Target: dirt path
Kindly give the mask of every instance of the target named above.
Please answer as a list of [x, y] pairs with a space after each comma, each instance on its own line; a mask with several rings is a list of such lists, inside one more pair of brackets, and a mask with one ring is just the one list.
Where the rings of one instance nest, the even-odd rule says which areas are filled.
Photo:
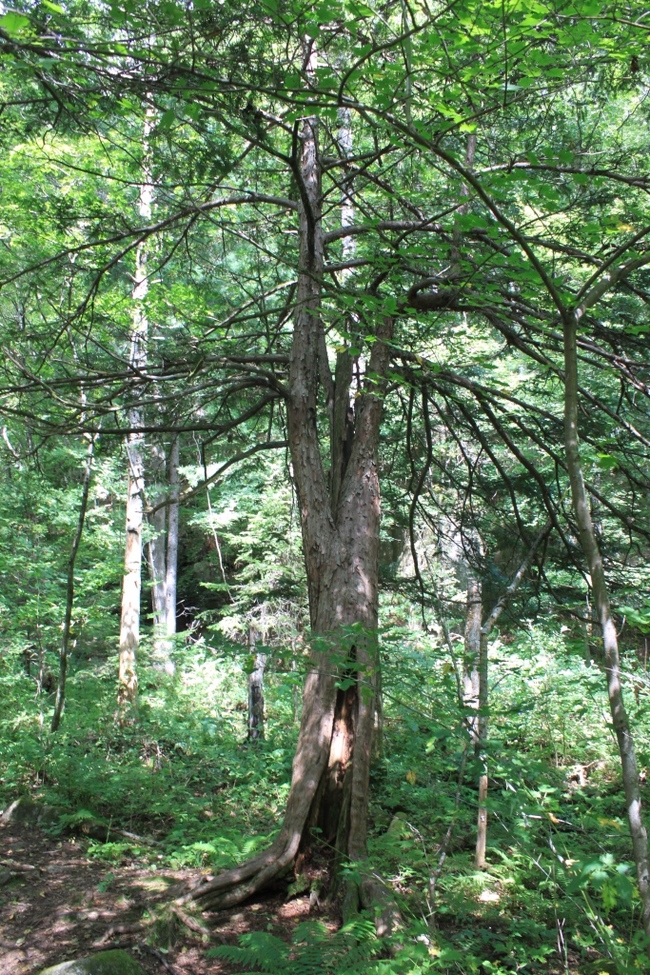
[[[281, 894], [236, 909], [202, 917], [209, 930], [209, 937], [190, 930], [176, 918], [155, 931], [145, 925], [151, 909], [160, 909], [171, 901], [170, 891], [197, 874], [186, 871], [158, 870], [135, 863], [108, 865], [86, 857], [86, 840], [54, 838], [33, 827], [0, 823], [0, 972], [4, 975], [31, 975], [46, 966], [112, 947], [122, 947], [132, 952], [148, 973], [161, 975], [230, 975], [232, 969], [218, 960], [205, 958], [207, 949], [216, 945], [236, 943], [239, 935], [254, 930], [267, 930], [288, 940], [296, 924], [311, 917], [307, 896], [286, 901]], [[176, 940], [166, 948], [162, 947], [170, 930]]]

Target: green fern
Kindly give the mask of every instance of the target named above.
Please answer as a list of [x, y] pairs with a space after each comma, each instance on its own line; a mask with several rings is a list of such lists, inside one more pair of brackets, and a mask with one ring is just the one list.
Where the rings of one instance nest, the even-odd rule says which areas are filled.
[[304, 922], [297, 926], [290, 945], [275, 936], [265, 932], [255, 932], [241, 936], [239, 946], [223, 946], [209, 951], [207, 956], [221, 958], [239, 966], [254, 975], [359, 975], [368, 972], [368, 964], [379, 951], [380, 945], [375, 933], [374, 924], [369, 920], [359, 919], [346, 925], [336, 933], [332, 933], [320, 922]]

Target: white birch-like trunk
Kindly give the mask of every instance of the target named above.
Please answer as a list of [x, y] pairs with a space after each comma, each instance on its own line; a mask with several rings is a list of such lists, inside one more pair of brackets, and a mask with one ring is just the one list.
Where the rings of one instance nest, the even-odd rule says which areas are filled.
[[149, 543], [149, 568], [151, 577], [153, 620], [153, 665], [171, 675], [176, 671], [172, 658], [173, 640], [176, 630], [177, 571], [178, 551], [179, 439], [175, 435], [167, 454], [161, 445], [156, 445], [152, 451], [153, 462], [152, 469], [158, 485], [165, 481], [165, 488], [157, 496], [151, 516], [152, 537]]
[[[126, 513], [126, 538], [119, 646], [118, 705], [122, 719], [135, 707], [137, 699], [136, 657], [139, 648], [142, 557], [143, 552], [142, 539], [144, 504], [144, 436], [136, 431], [144, 425], [144, 410], [136, 400], [127, 413], [129, 428], [133, 431], [127, 436], [128, 482]], [[146, 368], [147, 360], [148, 321], [145, 303], [148, 291], [147, 261], [148, 253], [148, 241], [142, 241], [136, 249], [134, 279], [132, 294], [133, 307], [130, 356], [132, 374], [136, 376]], [[138, 211], [141, 218], [148, 223], [151, 219], [153, 196], [149, 147], [149, 138], [153, 123], [151, 113], [146, 111], [143, 135], [144, 153]]]
[[160, 444], [153, 444], [150, 449], [149, 477], [153, 480], [156, 488], [153, 513], [148, 517], [151, 536], [147, 546], [148, 552], [148, 564], [150, 577], [153, 620], [153, 658], [154, 666], [163, 666], [166, 658], [166, 555], [167, 509], [165, 494], [165, 483], [167, 479], [167, 461], [164, 447]]
[[179, 520], [179, 505], [180, 483], [179, 474], [180, 446], [178, 434], [171, 443], [168, 469], [169, 477], [169, 498], [166, 561], [165, 584], [165, 609], [166, 631], [167, 638], [176, 634], [177, 607], [178, 542]]
[[479, 578], [470, 572], [467, 588], [467, 604], [464, 640], [463, 695], [464, 717], [472, 748], [476, 748], [478, 744], [479, 728], [478, 714], [479, 704], [479, 665], [482, 616], [482, 584]]

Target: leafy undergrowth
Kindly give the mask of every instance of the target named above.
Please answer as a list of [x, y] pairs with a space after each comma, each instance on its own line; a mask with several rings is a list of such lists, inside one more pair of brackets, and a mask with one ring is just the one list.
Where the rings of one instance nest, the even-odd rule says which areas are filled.
[[[39, 713], [48, 703], [27, 697], [18, 680], [11, 681], [12, 704], [0, 716], [0, 805], [24, 794], [58, 809], [58, 823], [48, 836], [22, 834], [20, 856], [7, 849], [7, 830], [0, 834], [4, 859], [20, 859], [37, 868], [30, 881], [19, 875], [0, 889], [8, 913], [1, 939], [16, 955], [10, 975], [38, 970], [34, 959], [61, 960], [95, 948], [111, 928], [138, 925], [134, 940], [151, 971], [160, 970], [160, 954], [182, 975], [239, 971], [321, 975], [434, 975], [509, 975], [523, 971], [532, 975], [637, 975], [650, 969], [638, 927], [639, 911], [619, 774], [600, 696], [600, 673], [532, 631], [515, 645], [494, 647], [492, 665], [502, 667], [490, 712], [488, 868], [478, 872], [473, 865], [478, 765], [462, 759], [466, 743], [455, 697], [455, 681], [447, 660], [416, 641], [393, 650], [385, 665], [387, 696], [384, 751], [373, 770], [369, 853], [372, 867], [387, 882], [399, 904], [404, 924], [392, 939], [376, 940], [372, 916], [336, 932], [336, 912], [314, 917], [306, 892], [276, 891], [256, 904], [200, 919], [210, 933], [193, 931], [170, 912], [171, 887], [203, 871], [211, 873], [245, 859], [270, 841], [279, 826], [289, 784], [295, 736], [295, 675], [272, 669], [268, 675], [266, 740], [253, 746], [245, 742], [246, 660], [205, 646], [178, 651], [176, 678], [142, 668], [138, 724], [120, 728], [113, 720], [113, 660], [103, 668], [78, 664], [70, 679], [68, 710], [62, 730], [52, 739], [43, 732]], [[64, 867], [58, 875], [40, 871], [50, 863]], [[55, 954], [41, 950], [50, 938], [59, 948]], [[114, 931], [114, 940], [128, 943], [128, 931]], [[419, 674], [417, 691], [407, 683], [414, 672]]]

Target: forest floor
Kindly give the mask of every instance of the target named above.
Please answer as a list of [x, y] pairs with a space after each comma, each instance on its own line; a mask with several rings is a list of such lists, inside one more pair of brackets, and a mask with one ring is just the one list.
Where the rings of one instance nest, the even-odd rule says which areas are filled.
[[[210, 935], [193, 931], [167, 908], [176, 892], [197, 875], [197, 871], [157, 869], [132, 861], [116, 865], [101, 862], [86, 855], [86, 839], [53, 837], [34, 827], [0, 822], [0, 970], [3, 975], [31, 975], [50, 965], [117, 947], [127, 949], [150, 975], [228, 975], [235, 970], [223, 961], [206, 957], [206, 951], [221, 944], [236, 944], [240, 935], [253, 931], [266, 930], [288, 941], [297, 924], [312, 917], [308, 895], [287, 900], [285, 893], [276, 893], [241, 907], [200, 917]], [[336, 929], [336, 920], [321, 915], [320, 919]]]

